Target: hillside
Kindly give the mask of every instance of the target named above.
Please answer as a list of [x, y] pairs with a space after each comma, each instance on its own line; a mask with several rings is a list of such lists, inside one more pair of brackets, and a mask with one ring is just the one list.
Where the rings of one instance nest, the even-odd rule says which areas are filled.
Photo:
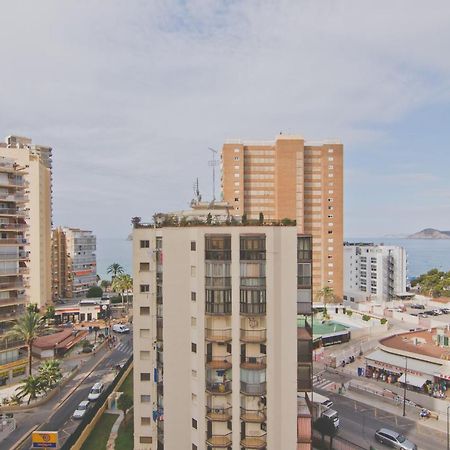
[[450, 239], [450, 231], [442, 231], [430, 228], [426, 228], [421, 231], [408, 236], [407, 238], [410, 239]]

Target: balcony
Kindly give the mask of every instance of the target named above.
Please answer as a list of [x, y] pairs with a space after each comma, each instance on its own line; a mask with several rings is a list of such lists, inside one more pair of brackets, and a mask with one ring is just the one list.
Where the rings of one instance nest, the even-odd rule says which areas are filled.
[[206, 328], [205, 331], [205, 340], [209, 342], [214, 342], [223, 343], [230, 342], [232, 339], [231, 332], [231, 328], [222, 329], [216, 328]]
[[209, 436], [207, 436], [206, 440], [206, 444], [212, 447], [225, 448], [229, 447], [233, 444], [231, 439], [232, 433], [230, 432], [226, 434], [213, 434]]
[[304, 379], [298, 378], [297, 381], [297, 391], [303, 392], [312, 390], [312, 383], [311, 379]]
[[207, 405], [206, 410], [206, 416], [208, 420], [215, 421], [226, 422], [231, 420], [232, 416], [232, 408], [229, 406], [224, 406], [208, 407]]
[[207, 379], [206, 384], [206, 391], [211, 394], [216, 395], [226, 395], [231, 393], [232, 389], [232, 381], [216, 382], [208, 381]]
[[[0, 291], [13, 290], [24, 289], [24, 283], [21, 281], [13, 281], [9, 282], [6, 282], [0, 283]], [[1, 275], [2, 275], [1, 271], [0, 274]]]
[[0, 255], [0, 261], [13, 260], [29, 259], [29, 255], [28, 252], [24, 251], [18, 251], [20, 252], [2, 253]]
[[231, 250], [206, 250], [205, 253], [205, 260], [220, 261], [231, 261]]
[[232, 366], [232, 359], [231, 355], [218, 356], [214, 356], [206, 354], [206, 366], [211, 369], [219, 369], [226, 370], [231, 368]]
[[266, 411], [264, 410], [251, 410], [241, 407], [240, 410], [240, 417], [242, 421], [247, 422], [257, 423], [261, 423], [266, 421]]
[[265, 355], [263, 356], [256, 357], [250, 356], [252, 357], [246, 356], [241, 356], [240, 361], [240, 367], [244, 369], [260, 370], [265, 369], [267, 365], [266, 362], [266, 357]]
[[223, 288], [221, 289], [231, 288], [231, 277], [206, 277], [205, 280], [205, 286], [207, 289], [212, 288]]
[[241, 381], [240, 384], [240, 392], [246, 395], [252, 395], [256, 396], [265, 395], [266, 393], [266, 382], [256, 383], [249, 383]]
[[205, 313], [208, 315], [230, 315], [232, 311], [232, 306], [231, 302], [223, 303], [208, 303], [208, 301], [205, 305]]
[[19, 208], [8, 208], [0, 207], [0, 215], [7, 216], [18, 216], [22, 217], [25, 216], [26, 212], [26, 211], [18, 209]]
[[249, 303], [245, 303], [241, 302], [240, 305], [240, 313], [243, 315], [265, 315], [266, 313], [266, 303], [254, 303], [256, 304]]
[[265, 449], [267, 444], [265, 443], [267, 442], [266, 438], [266, 434], [265, 434], [257, 436], [249, 435], [247, 435], [242, 438], [240, 443], [242, 448], [249, 449]]
[[240, 334], [240, 339], [242, 342], [253, 343], [261, 343], [266, 341], [266, 329], [257, 330], [251, 329], [253, 330], [243, 329], [241, 327]]

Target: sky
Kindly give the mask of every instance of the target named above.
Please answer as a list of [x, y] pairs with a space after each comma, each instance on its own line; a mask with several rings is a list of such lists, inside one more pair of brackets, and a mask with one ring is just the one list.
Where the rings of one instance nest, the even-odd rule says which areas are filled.
[[186, 208], [193, 195], [192, 183], [198, 177], [203, 198], [209, 197], [213, 187], [208, 146], [220, 150], [225, 138], [273, 140], [279, 132], [303, 135], [308, 140], [339, 139], [345, 146], [345, 235], [354, 237], [412, 233], [426, 227], [450, 230], [450, 57], [450, 1], [434, 0], [432, 9], [428, 2], [412, 0], [365, 2], [358, 0], [337, 1], [175, 0], [102, 0], [39, 1], [3, 2], [0, 32], [0, 136], [15, 134], [31, 137], [36, 144], [53, 146], [54, 224], [90, 228], [100, 237], [126, 237], [131, 230], [130, 217], [137, 216], [149, 221], [154, 212]]

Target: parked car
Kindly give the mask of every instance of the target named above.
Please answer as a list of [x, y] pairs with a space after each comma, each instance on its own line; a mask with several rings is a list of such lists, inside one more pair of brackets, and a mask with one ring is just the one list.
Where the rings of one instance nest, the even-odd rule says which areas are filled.
[[104, 387], [103, 383], [98, 382], [100, 383], [95, 383], [93, 387], [91, 389], [88, 396], [88, 400], [91, 401], [95, 401], [99, 398], [103, 391]]
[[90, 406], [90, 405], [89, 401], [82, 401], [74, 412], [72, 416], [75, 419], [82, 419], [86, 413]]
[[411, 307], [413, 309], [419, 309], [424, 310], [425, 308], [425, 306], [421, 304], [411, 304], [410, 308]]
[[435, 309], [432, 311], [434, 314], [435, 315], [441, 315], [443, 314], [441, 310], [439, 309]]
[[401, 434], [395, 431], [385, 428], [380, 428], [375, 433], [375, 439], [379, 442], [399, 450], [417, 450], [417, 445], [407, 439]]
[[116, 324], [112, 326], [112, 331], [118, 333], [128, 333], [130, 332], [130, 328], [126, 325], [120, 324]]
[[441, 311], [441, 312], [445, 314], [449, 314], [450, 313], [450, 309], [446, 308], [442, 308]]

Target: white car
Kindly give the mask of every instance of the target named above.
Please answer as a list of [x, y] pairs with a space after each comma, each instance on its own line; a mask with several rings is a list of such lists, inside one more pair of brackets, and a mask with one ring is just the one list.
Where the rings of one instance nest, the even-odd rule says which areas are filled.
[[120, 324], [116, 324], [112, 326], [112, 331], [118, 333], [128, 333], [130, 332], [130, 328], [126, 325]]
[[104, 385], [103, 384], [99, 382], [100, 383], [95, 383], [93, 387], [91, 389], [88, 396], [88, 400], [91, 401], [95, 401], [99, 398], [103, 391], [104, 387]]
[[89, 409], [90, 405], [89, 401], [82, 401], [74, 412], [72, 416], [75, 419], [82, 419], [85, 415], [87, 410]]

